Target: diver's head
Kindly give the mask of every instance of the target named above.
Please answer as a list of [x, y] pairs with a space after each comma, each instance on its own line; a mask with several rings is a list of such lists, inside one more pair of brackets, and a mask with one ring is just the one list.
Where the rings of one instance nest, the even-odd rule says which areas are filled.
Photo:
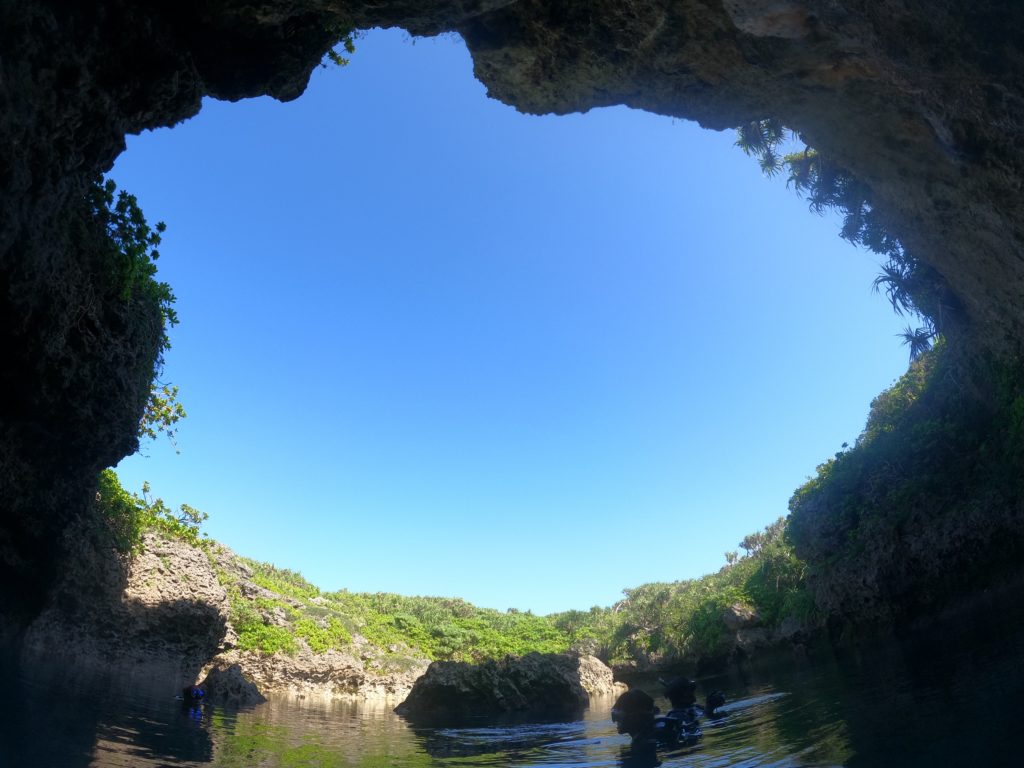
[[640, 689], [632, 689], [619, 696], [612, 707], [612, 719], [616, 724], [619, 733], [627, 733], [634, 738], [652, 727], [657, 710], [651, 697]]
[[182, 698], [186, 701], [199, 701], [205, 698], [205, 691], [200, 685], [191, 685], [184, 688]]
[[660, 680], [665, 687], [665, 695], [670, 701], [673, 709], [684, 709], [693, 705], [696, 701], [695, 691], [696, 689], [696, 682], [685, 677], [679, 676], [667, 681]]
[[705, 706], [705, 711], [708, 716], [713, 716], [717, 714], [716, 710], [725, 704], [726, 700], [722, 691], [718, 690], [708, 693]]

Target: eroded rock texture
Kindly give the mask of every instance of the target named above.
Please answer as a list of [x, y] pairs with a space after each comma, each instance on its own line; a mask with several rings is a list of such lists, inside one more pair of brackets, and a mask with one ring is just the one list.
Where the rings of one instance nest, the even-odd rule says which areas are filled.
[[214, 568], [204, 552], [181, 541], [162, 538], [152, 533], [144, 536], [143, 549], [131, 560], [108, 557], [90, 541], [90, 532], [80, 524], [70, 526], [68, 548], [72, 555], [62, 570], [45, 609], [26, 631], [22, 651], [26, 664], [128, 674], [146, 673], [166, 680], [170, 687], [191, 683], [205, 664], [222, 648], [229, 625], [229, 608], [227, 592], [219, 583]]
[[988, 0], [557, 0], [377, 0], [365, 3], [324, 0], [171, 2], [0, 0], [0, 337], [2, 345], [0, 420], [0, 584], [21, 586], [2, 590], [0, 612], [26, 615], [36, 610], [61, 557], [59, 534], [88, 502], [96, 472], [131, 451], [158, 342], [155, 307], [124, 302], [94, 254], [103, 235], [81, 224], [81, 195], [91, 177], [110, 167], [128, 133], [178, 122], [196, 113], [203, 94], [232, 100], [266, 93], [283, 100], [297, 97], [327, 48], [349, 27], [402, 25], [416, 35], [455, 30], [465, 37], [489, 94], [524, 111], [562, 113], [618, 103], [695, 120], [717, 129], [772, 115], [792, 127], [871, 186], [874, 202], [910, 250], [945, 276], [967, 314], [969, 343], [1006, 355], [1018, 353], [1024, 302], [1022, 178], [1024, 174], [1024, 3]]
[[408, 696], [394, 711], [415, 723], [442, 726], [466, 723], [483, 717], [508, 716], [547, 718], [575, 717], [590, 704], [590, 694], [607, 696], [622, 690], [613, 683], [611, 670], [594, 657], [559, 654], [530, 653], [520, 657], [510, 656], [477, 664], [445, 661], [432, 663], [416, 682]]

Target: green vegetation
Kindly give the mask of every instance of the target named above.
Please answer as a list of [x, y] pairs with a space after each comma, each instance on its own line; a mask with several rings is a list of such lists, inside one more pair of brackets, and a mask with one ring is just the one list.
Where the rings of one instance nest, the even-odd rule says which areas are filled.
[[[501, 612], [477, 607], [458, 599], [402, 596], [384, 593], [322, 592], [296, 572], [242, 558], [238, 561], [250, 570], [252, 583], [281, 597], [282, 601], [269, 604], [255, 600], [255, 608], [266, 620], [275, 612], [278, 621], [285, 620], [291, 637], [302, 638], [314, 653], [350, 646], [355, 635], [392, 655], [405, 658], [424, 657], [434, 660], [481, 660], [533, 651], [554, 652], [568, 650], [569, 642], [548, 619], [516, 611]], [[287, 650], [254, 625], [248, 606], [233, 606], [233, 620], [240, 635], [240, 647], [271, 652], [268, 648]]]
[[195, 546], [207, 546], [207, 540], [200, 536], [199, 527], [207, 518], [206, 514], [184, 503], [174, 512], [161, 499], [151, 497], [148, 482], [143, 485], [141, 496], [128, 492], [122, 487], [116, 474], [111, 468], [100, 473], [95, 500], [95, 507], [100, 517], [107, 525], [113, 546], [121, 553], [128, 554], [137, 550], [146, 531], [156, 531], [166, 536], [181, 539]]
[[901, 620], [933, 611], [955, 599], [1017, 576], [1024, 537], [1024, 476], [1019, 472], [1024, 451], [1021, 416], [1024, 412], [1024, 362], [1010, 358], [994, 360], [971, 344], [962, 308], [943, 277], [904, 247], [884, 213], [872, 206], [872, 189], [775, 120], [759, 120], [740, 127], [736, 144], [772, 176], [785, 170], [790, 185], [808, 199], [813, 212], [836, 211], [843, 217], [841, 237], [885, 257], [873, 289], [884, 294], [897, 314], [919, 318], [918, 327], [908, 326], [902, 335], [910, 349], [911, 367], [903, 377], [873, 401], [865, 429], [852, 448], [846, 445], [792, 496], [789, 535], [798, 554], [807, 561], [807, 585], [820, 610], [832, 620]]
[[476, 607], [460, 599], [428, 597], [406, 597], [385, 593], [365, 594], [342, 591], [323, 595], [330, 603], [337, 606], [358, 622], [360, 633], [376, 645], [387, 647], [397, 644], [406, 644], [431, 659], [478, 661], [514, 654], [519, 655], [533, 651], [548, 653], [568, 650], [568, 642], [547, 618], [513, 610], [505, 612]]
[[105, 233], [107, 245], [106, 256], [115, 290], [124, 301], [137, 300], [154, 305], [159, 313], [159, 344], [152, 371], [149, 400], [141, 417], [138, 431], [140, 438], [154, 438], [163, 431], [174, 444], [177, 423], [187, 415], [178, 398], [178, 388], [158, 382], [164, 366], [164, 355], [170, 348], [169, 329], [178, 323], [178, 317], [174, 305], [176, 298], [168, 284], [157, 279], [157, 261], [160, 255], [158, 249], [166, 226], [162, 221], [151, 227], [147, 222], [135, 196], [123, 191], [118, 192], [114, 181], [97, 179], [89, 186], [86, 203], [91, 225], [99, 228]]
[[270, 564], [242, 558], [243, 562], [253, 570], [252, 582], [279, 595], [286, 595], [300, 600], [317, 598], [320, 594], [320, 590], [314, 585], [305, 580], [299, 572], [278, 568]]
[[352, 643], [352, 636], [342, 621], [335, 616], [330, 616], [324, 626], [313, 619], [304, 617], [297, 620], [294, 626], [297, 635], [305, 640], [307, 644], [314, 653], [321, 654], [332, 648], [341, 648]]
[[129, 493], [122, 487], [114, 470], [108, 469], [101, 472], [95, 497], [95, 507], [98, 511], [102, 520], [107, 524], [112, 544], [119, 553], [126, 554], [136, 550], [140, 543], [144, 529], [145, 516], [141, 512], [137, 497]]
[[157, 247], [166, 228], [163, 221], [150, 228], [138, 204], [137, 198], [123, 190], [116, 194], [116, 183], [111, 179], [94, 181], [86, 194], [93, 219], [105, 229], [109, 245], [109, 261], [114, 283], [123, 299], [141, 296], [153, 299], [159, 308], [163, 325], [163, 334], [156, 364], [157, 372], [163, 365], [163, 353], [170, 347], [167, 330], [178, 322], [174, 306], [175, 297], [169, 285], [156, 279], [158, 252]]
[[350, 62], [349, 58], [341, 54], [336, 47], [341, 47], [347, 55], [351, 55], [355, 53], [355, 42], [356, 32], [347, 25], [342, 25], [328, 30], [339, 42], [336, 46], [328, 50], [324, 57], [335, 66], [342, 67], [347, 66]]
[[595, 653], [606, 660], [617, 663], [639, 659], [659, 663], [698, 659], [709, 662], [725, 657], [732, 651], [734, 638], [727, 628], [723, 616], [733, 605], [743, 606], [759, 614], [761, 627], [776, 628], [787, 618], [796, 619], [802, 626], [812, 627], [818, 619], [805, 587], [805, 565], [795, 555], [785, 535], [786, 520], [781, 518], [761, 532], [747, 536], [740, 545], [748, 551], [717, 572], [697, 579], [670, 583], [653, 583], [625, 590], [626, 599], [609, 609], [594, 608], [588, 613], [573, 611], [551, 616], [556, 626], [572, 638], [576, 649]]
[[273, 610], [284, 604], [263, 604], [243, 598], [237, 585], [228, 584], [231, 620], [238, 637], [238, 647], [243, 650], [254, 650], [269, 655], [280, 652], [293, 655], [298, 649], [298, 643], [294, 634], [288, 628], [268, 622], [267, 617]]
[[1017, 554], [1024, 532], [1017, 512], [1024, 497], [1024, 479], [1019, 470], [1024, 451], [1024, 368], [965, 356], [942, 340], [912, 363], [907, 373], [873, 401], [865, 429], [856, 443], [819, 466], [816, 475], [795, 492], [790, 503], [792, 540], [809, 565], [809, 582], [822, 607], [834, 614], [869, 612], [890, 615], [913, 615], [940, 605], [955, 595], [987, 586], [1017, 567]]
[[155, 439], [163, 431], [177, 451], [176, 437], [177, 433], [176, 424], [187, 415], [183, 406], [178, 400], [179, 388], [175, 386], [157, 383], [155, 379], [150, 385], [150, 396], [148, 401], [139, 426], [139, 438]]
[[304, 646], [317, 655], [336, 649], [364, 655], [368, 645], [380, 671], [405, 668], [422, 659], [478, 662], [511, 654], [563, 652], [569, 650], [595, 654], [607, 661], [622, 662], [639, 658], [668, 661], [721, 658], [732, 650], [732, 638], [722, 618], [728, 608], [739, 603], [759, 613], [763, 627], [776, 627], [789, 616], [810, 624], [815, 617], [804, 587], [804, 564], [796, 558], [785, 537], [784, 519], [742, 540], [745, 556], [737, 556], [717, 573], [699, 579], [668, 584], [649, 584], [625, 591], [626, 598], [614, 607], [541, 616], [512, 609], [504, 612], [478, 607], [458, 598], [409, 597], [386, 593], [324, 592], [295, 571], [232, 555], [199, 534], [199, 526], [206, 516], [185, 504], [174, 514], [161, 499], [153, 499], [147, 484], [141, 496], [124, 491], [112, 469], [102, 473], [96, 501], [122, 553], [137, 550], [143, 533], [150, 530], [203, 547], [229, 597], [231, 621], [241, 650], [293, 654]]

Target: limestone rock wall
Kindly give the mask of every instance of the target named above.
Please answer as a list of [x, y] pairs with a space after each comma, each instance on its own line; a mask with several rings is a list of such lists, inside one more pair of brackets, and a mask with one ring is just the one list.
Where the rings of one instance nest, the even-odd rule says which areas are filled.
[[344, 650], [331, 649], [317, 655], [301, 640], [296, 654], [266, 654], [238, 649], [238, 636], [231, 622], [229, 597], [216, 571], [228, 571], [251, 601], [259, 597], [283, 598], [238, 576], [247, 570], [229, 549], [215, 545], [207, 552], [182, 541], [145, 533], [142, 550], [129, 560], [100, 545], [79, 526], [74, 531], [71, 564], [59, 580], [44, 611], [25, 631], [21, 650], [23, 661], [45, 667], [67, 666], [78, 669], [146, 677], [163, 682], [172, 694], [187, 684], [209, 679], [211, 700], [255, 703], [272, 694], [306, 698], [402, 701], [429, 664], [425, 657], [410, 658], [385, 670], [380, 660], [384, 653], [359, 636]]
[[145, 534], [142, 551], [130, 561], [110, 550], [98, 547], [88, 534], [75, 536], [70, 563], [58, 581], [47, 607], [25, 632], [23, 650], [26, 659], [98, 670], [159, 670], [168, 677], [169, 690], [192, 681], [204, 664], [223, 647], [228, 628], [228, 599], [206, 554], [183, 542]]
[[457, 724], [488, 716], [537, 717], [542, 718], [578, 715], [589, 703], [591, 695], [610, 695], [622, 690], [613, 683], [611, 670], [594, 657], [582, 657], [569, 654], [550, 654], [530, 653], [520, 657], [510, 656], [477, 664], [462, 662], [434, 662], [417, 681], [409, 695], [395, 711], [413, 722], [438, 726]]
[[[257, 652], [232, 649], [220, 653], [211, 660], [196, 677], [198, 681], [215, 680], [209, 689], [212, 697], [221, 698], [217, 685], [217, 675], [232, 669], [245, 678], [261, 696], [278, 695], [327, 701], [336, 699], [351, 700], [380, 700], [397, 704], [408, 695], [417, 679], [426, 671], [428, 664], [426, 660], [400, 672], [377, 674], [371, 671], [357, 654], [357, 648], [350, 651], [329, 650], [321, 654], [315, 654], [307, 648], [302, 648], [294, 655], [276, 654], [268, 657]], [[241, 698], [241, 703], [251, 703], [251, 698]]]

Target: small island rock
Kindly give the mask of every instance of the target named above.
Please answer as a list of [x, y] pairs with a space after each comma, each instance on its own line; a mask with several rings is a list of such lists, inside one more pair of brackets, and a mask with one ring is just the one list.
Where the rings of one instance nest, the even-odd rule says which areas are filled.
[[415, 684], [409, 696], [394, 711], [413, 722], [437, 726], [458, 724], [476, 719], [508, 716], [549, 720], [576, 717], [589, 705], [588, 686], [597, 694], [615, 691], [610, 670], [597, 659], [569, 654], [549, 654], [531, 653], [520, 657], [511, 656], [478, 664], [459, 662], [434, 662]]

